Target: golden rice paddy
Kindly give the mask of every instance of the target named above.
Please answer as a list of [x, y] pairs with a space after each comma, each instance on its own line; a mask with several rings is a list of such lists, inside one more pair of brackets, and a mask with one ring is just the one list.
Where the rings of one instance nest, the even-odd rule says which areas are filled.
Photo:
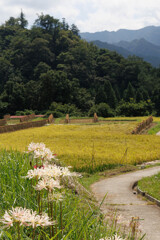
[[[53, 152], [57, 154], [58, 158], [67, 165], [71, 165], [77, 170], [95, 169], [99, 170], [108, 165], [113, 164], [137, 164], [146, 161], [160, 159], [160, 136], [146, 135], [130, 135], [131, 132], [139, 122], [125, 121], [123, 122], [106, 122], [105, 124], [85, 125], [51, 125], [38, 128], [34, 128], [3, 134], [0, 135], [0, 148], [13, 149], [21, 151], [25, 151], [30, 142], [44, 142], [48, 148], [50, 148]], [[133, 118], [140, 120], [140, 118]], [[129, 120], [128, 118], [123, 120]]]

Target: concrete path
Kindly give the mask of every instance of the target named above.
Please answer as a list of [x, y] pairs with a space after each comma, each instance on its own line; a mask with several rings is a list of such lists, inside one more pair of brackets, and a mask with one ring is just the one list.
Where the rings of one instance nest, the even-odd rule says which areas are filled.
[[139, 180], [144, 177], [149, 176], [156, 174], [160, 171], [160, 166], [154, 167], [134, 172], [116, 176], [111, 178], [105, 179], [93, 184], [91, 188], [98, 202], [101, 202], [107, 192], [107, 196], [102, 206], [102, 211], [105, 213], [109, 213], [109, 211], [116, 211], [118, 215], [122, 215], [125, 219], [130, 221], [132, 217], [138, 217], [145, 220], [140, 220], [140, 227], [143, 233], [147, 233], [145, 239], [150, 240], [160, 240], [160, 207], [153, 205], [149, 205], [147, 201], [142, 200], [142, 197], [135, 195], [132, 189], [133, 183]]

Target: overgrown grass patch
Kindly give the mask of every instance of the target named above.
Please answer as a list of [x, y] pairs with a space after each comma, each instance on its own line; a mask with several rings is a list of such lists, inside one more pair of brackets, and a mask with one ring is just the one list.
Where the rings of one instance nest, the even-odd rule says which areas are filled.
[[[40, 120], [44, 120], [45, 119], [45, 117], [44, 118], [43, 117], [36, 117], [37, 118], [31, 119], [31, 121], [40, 121]], [[47, 118], [46, 118], [47, 119]]]
[[160, 122], [156, 122], [156, 125], [154, 126], [150, 129], [149, 128], [148, 134], [150, 135], [154, 135], [160, 131]]
[[[21, 207], [29, 209], [33, 209], [34, 211], [38, 209], [37, 200], [37, 196], [35, 191], [31, 185], [31, 181], [25, 178], [27, 172], [30, 168], [30, 160], [28, 154], [23, 153], [23, 154], [16, 151], [8, 151], [4, 150], [0, 152], [0, 220], [5, 211], [14, 207]], [[114, 228], [107, 227], [103, 221], [103, 217], [100, 212], [98, 208], [82, 196], [75, 195], [72, 192], [68, 190], [65, 195], [64, 199], [62, 202], [63, 231], [63, 239], [69, 240], [82, 239], [98, 239], [112, 234], [115, 230]], [[19, 239], [16, 234], [16, 228], [12, 227], [8, 230], [5, 231], [0, 223], [0, 235], [5, 240], [11, 240]], [[62, 239], [62, 233], [59, 226], [61, 225], [60, 218], [57, 216], [60, 216], [60, 208], [58, 202], [56, 207], [57, 223], [57, 231], [59, 233], [54, 239]], [[40, 238], [37, 237], [33, 239], [51, 239], [49, 235], [49, 231], [47, 228], [42, 231], [38, 228]], [[30, 236], [33, 233], [29, 229], [23, 230], [22, 228], [21, 233], [21, 239], [26, 239], [31, 240]], [[43, 206], [44, 212], [47, 208], [47, 202], [44, 201]], [[41, 233], [43, 236], [42, 238]]]
[[144, 178], [138, 182], [138, 185], [142, 191], [146, 192], [153, 197], [159, 200], [160, 200], [160, 173], [157, 174], [153, 176]]
[[12, 125], [19, 124], [20, 123], [20, 119], [16, 118], [18, 119], [8, 119], [7, 121], [7, 125]]

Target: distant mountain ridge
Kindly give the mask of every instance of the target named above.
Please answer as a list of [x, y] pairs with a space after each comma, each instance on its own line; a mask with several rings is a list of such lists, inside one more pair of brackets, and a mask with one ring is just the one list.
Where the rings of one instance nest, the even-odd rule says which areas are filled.
[[113, 51], [115, 51], [125, 57], [132, 56], [130, 55], [135, 55], [140, 57], [144, 59], [146, 61], [152, 64], [153, 66], [158, 67], [160, 64], [160, 46], [157, 46], [149, 42], [144, 39], [139, 39], [141, 40], [134, 40], [130, 42], [124, 41], [115, 44], [110, 44], [99, 41], [92, 41], [93, 43], [94, 44], [100, 48], [104, 48]]
[[109, 50], [111, 51], [115, 51], [125, 57], [128, 57], [129, 55], [133, 55], [133, 53], [123, 47], [117, 45], [106, 43], [108, 42], [102, 42], [98, 40], [94, 41], [91, 42], [96, 45], [96, 46], [100, 48], [104, 48]]
[[130, 42], [124, 41], [122, 41], [116, 44], [115, 45], [119, 47], [125, 48], [127, 50], [136, 54], [149, 55], [153, 55], [159, 57], [160, 57], [160, 46], [156, 45], [153, 44], [147, 41], [143, 38], [141, 39], [136, 39]]
[[117, 31], [113, 31], [109, 32], [110, 31], [104, 31], [92, 33], [87, 32], [81, 33], [80, 34], [81, 38], [85, 39], [88, 41], [93, 41], [97, 40], [113, 44], [122, 41], [132, 41], [136, 39], [140, 39], [144, 38], [145, 40], [150, 42], [156, 45], [160, 45], [160, 26], [150, 26], [137, 30], [133, 30], [121, 29]]
[[125, 57], [127, 57], [130, 55], [134, 55], [138, 56], [142, 58], [146, 61], [152, 64], [153, 66], [158, 67], [160, 64], [160, 27], [150, 26], [151, 27], [147, 27], [137, 30], [128, 30], [122, 29], [115, 32], [113, 31], [111, 32], [107, 31], [92, 33], [81, 33], [81, 38], [82, 38], [90, 42], [92, 42], [96, 45], [101, 48], [105, 48], [109, 50], [118, 52], [120, 54]]

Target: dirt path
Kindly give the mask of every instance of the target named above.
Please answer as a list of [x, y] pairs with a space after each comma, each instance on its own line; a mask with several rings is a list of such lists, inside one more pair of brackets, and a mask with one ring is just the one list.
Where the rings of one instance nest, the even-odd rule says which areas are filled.
[[144, 177], [153, 175], [160, 172], [160, 166], [156, 166], [151, 168], [121, 175], [106, 179], [93, 184], [91, 188], [97, 200], [101, 202], [107, 192], [107, 196], [102, 206], [103, 213], [108, 213], [112, 210], [116, 210], [118, 215], [122, 215], [126, 220], [131, 220], [132, 217], [138, 217], [141, 219], [145, 219], [140, 221], [140, 227], [142, 232], [146, 233], [145, 239], [150, 240], [160, 240], [160, 207], [153, 205], [149, 205], [147, 201], [142, 200], [142, 197], [138, 196], [133, 193], [132, 187], [134, 182]]

